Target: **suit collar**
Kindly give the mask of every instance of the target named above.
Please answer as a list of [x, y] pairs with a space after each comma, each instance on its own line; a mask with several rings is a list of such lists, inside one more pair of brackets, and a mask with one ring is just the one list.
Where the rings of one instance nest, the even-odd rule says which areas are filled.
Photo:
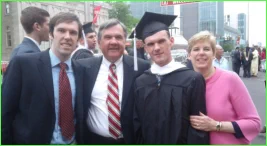
[[24, 40], [28, 40], [34, 43], [38, 48], [40, 51], [40, 46], [38, 42], [32, 38], [28, 36], [26, 36], [25, 35]]

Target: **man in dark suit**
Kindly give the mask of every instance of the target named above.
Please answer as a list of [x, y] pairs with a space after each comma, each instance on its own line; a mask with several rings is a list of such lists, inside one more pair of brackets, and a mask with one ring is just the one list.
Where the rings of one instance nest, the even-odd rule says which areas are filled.
[[133, 87], [134, 79], [150, 67], [150, 64], [144, 60], [138, 58], [138, 71], [134, 70], [134, 63], [133, 57], [127, 55], [123, 55], [126, 43], [127, 31], [124, 25], [119, 21], [115, 19], [110, 19], [100, 26], [98, 36], [98, 44], [104, 56], [79, 60], [77, 62], [86, 67], [86, 76], [91, 80], [84, 82], [84, 116], [84, 123], [87, 131], [84, 135], [85, 144], [130, 144], [134, 143], [133, 120], [133, 105], [134, 101], [133, 94], [134, 92]]
[[71, 62], [70, 55], [76, 47], [78, 40], [81, 35], [81, 28], [82, 26], [77, 16], [71, 13], [60, 13], [52, 18], [49, 26], [52, 39], [51, 49], [44, 52], [27, 54], [17, 56], [12, 59], [7, 70], [5, 79], [2, 86], [2, 144], [69, 144], [77, 142], [79, 143], [79, 132], [81, 128], [74, 125], [80, 123], [80, 117], [82, 112], [81, 89], [82, 81], [80, 73], [82, 73], [82, 69]]
[[20, 44], [15, 48], [11, 54], [10, 59], [10, 60], [14, 58], [14, 56], [26, 53], [31, 53], [40, 52], [40, 50], [39, 46], [40, 46], [42, 41], [48, 41], [49, 39], [49, 17], [50, 17], [49, 13], [45, 10], [35, 7], [28, 7], [21, 11], [21, 16], [20, 20], [23, 27], [26, 33], [26, 35], [23, 40], [21, 44]]
[[89, 58], [94, 56], [94, 52], [96, 45], [96, 32], [92, 27], [92, 22], [90, 22], [83, 25], [83, 36], [79, 41], [79, 45], [77, 49], [72, 53], [72, 59], [75, 60], [86, 58]]
[[239, 75], [241, 64], [241, 53], [239, 49], [239, 47], [236, 47], [235, 51], [233, 52], [232, 61], [232, 65], [233, 71], [237, 73]]

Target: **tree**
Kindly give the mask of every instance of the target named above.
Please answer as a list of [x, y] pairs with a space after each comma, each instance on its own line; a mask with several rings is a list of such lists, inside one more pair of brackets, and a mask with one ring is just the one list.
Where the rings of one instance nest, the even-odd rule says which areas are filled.
[[133, 29], [138, 22], [140, 20], [135, 18], [131, 15], [129, 8], [130, 10], [130, 6], [127, 4], [123, 2], [111, 2], [113, 3], [108, 3], [110, 4], [112, 8], [108, 11], [109, 13], [109, 18], [115, 18], [119, 20], [123, 23], [124, 23], [127, 28], [127, 32], [130, 33], [131, 33], [132, 27]]

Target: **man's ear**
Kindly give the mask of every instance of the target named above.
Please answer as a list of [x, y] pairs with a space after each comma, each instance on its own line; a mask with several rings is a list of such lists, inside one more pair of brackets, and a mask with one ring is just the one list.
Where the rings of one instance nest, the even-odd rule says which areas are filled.
[[41, 25], [36, 22], [33, 24], [33, 30], [40, 31], [41, 29]]

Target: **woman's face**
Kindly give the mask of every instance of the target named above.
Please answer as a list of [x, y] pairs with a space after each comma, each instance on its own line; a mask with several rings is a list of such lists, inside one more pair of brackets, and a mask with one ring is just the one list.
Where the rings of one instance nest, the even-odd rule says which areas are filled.
[[215, 54], [212, 49], [211, 45], [209, 41], [199, 41], [201, 42], [197, 42], [192, 48], [190, 53], [189, 54], [189, 58], [191, 61], [193, 65], [195, 71], [207, 70], [212, 67], [213, 60], [215, 56]]

